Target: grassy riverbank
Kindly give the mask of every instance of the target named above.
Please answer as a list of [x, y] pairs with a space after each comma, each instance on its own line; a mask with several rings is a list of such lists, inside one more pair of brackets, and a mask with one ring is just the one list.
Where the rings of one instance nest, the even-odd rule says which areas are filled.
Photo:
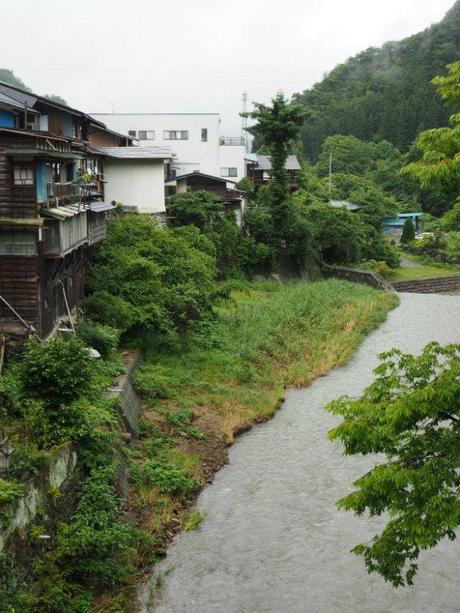
[[403, 252], [403, 257], [413, 263], [413, 266], [407, 266], [401, 265], [401, 267], [392, 270], [391, 272], [386, 278], [390, 283], [415, 279], [432, 278], [436, 278], [460, 274], [460, 268], [455, 266], [451, 266], [435, 263], [428, 263], [421, 258], [405, 252]]
[[226, 461], [228, 448], [236, 434], [270, 417], [278, 408], [287, 388], [307, 386], [315, 379], [347, 361], [366, 334], [384, 320], [389, 310], [397, 304], [397, 296], [350, 283], [330, 280], [311, 284], [252, 284], [232, 293], [233, 302], [221, 305], [217, 321], [205, 329], [188, 350], [177, 355], [148, 355], [137, 376], [137, 388], [142, 393], [144, 414], [142, 436], [130, 455], [130, 470], [133, 486], [128, 514], [154, 536], [157, 553], [161, 555], [164, 546], [174, 533], [181, 529], [194, 527], [201, 519], [188, 511], [200, 490]]

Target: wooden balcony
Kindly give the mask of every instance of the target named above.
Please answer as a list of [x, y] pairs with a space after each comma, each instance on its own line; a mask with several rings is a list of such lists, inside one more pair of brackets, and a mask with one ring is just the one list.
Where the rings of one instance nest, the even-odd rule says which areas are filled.
[[48, 209], [44, 209], [42, 213], [47, 218], [45, 224], [44, 231], [44, 251], [45, 255], [53, 257], [61, 257], [89, 241], [88, 233], [87, 212], [84, 210], [80, 210], [75, 205], [72, 207], [60, 207]]

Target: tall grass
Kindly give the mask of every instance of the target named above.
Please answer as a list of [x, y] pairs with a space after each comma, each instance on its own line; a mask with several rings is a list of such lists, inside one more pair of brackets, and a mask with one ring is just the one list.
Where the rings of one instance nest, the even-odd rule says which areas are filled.
[[274, 284], [254, 284], [246, 291], [234, 292], [232, 304], [221, 309], [217, 322], [202, 333], [190, 350], [179, 355], [148, 356], [139, 378], [148, 408], [167, 416], [171, 411], [190, 410], [196, 427], [217, 432], [227, 442], [231, 442], [235, 433], [271, 415], [278, 406], [286, 388], [306, 386], [314, 379], [325, 374], [332, 368], [346, 362], [358, 345], [364, 335], [384, 320], [389, 309], [397, 304], [396, 296], [371, 289], [361, 285], [335, 280], [329, 280], [310, 284], [294, 283], [286, 285]]

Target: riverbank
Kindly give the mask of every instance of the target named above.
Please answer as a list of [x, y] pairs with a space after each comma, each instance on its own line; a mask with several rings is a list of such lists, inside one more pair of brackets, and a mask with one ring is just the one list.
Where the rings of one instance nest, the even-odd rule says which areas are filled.
[[[353, 482], [382, 460], [379, 456], [343, 456], [343, 445], [328, 439], [328, 431], [339, 423], [341, 419], [324, 410], [326, 404], [344, 394], [357, 398], [375, 378], [372, 372], [378, 363], [377, 354], [396, 347], [405, 352], [419, 354], [425, 344], [434, 340], [442, 344], [460, 342], [458, 321], [459, 297], [432, 295], [402, 294], [400, 306], [392, 311], [385, 322], [365, 339], [351, 360], [342, 368], [334, 370], [305, 389], [290, 390], [285, 403], [274, 419], [244, 435], [229, 451], [230, 461], [198, 498], [197, 508], [206, 513], [206, 519], [196, 532], [180, 534], [168, 549], [168, 557], [155, 567], [155, 573], [143, 592], [143, 611], [197, 613], [252, 613], [257, 610], [266, 613], [360, 613], [398, 611], [410, 613], [440, 613], [459, 610], [458, 565], [460, 542], [446, 539], [434, 549], [424, 552], [419, 561], [419, 571], [413, 586], [396, 590], [376, 573], [368, 574], [361, 558], [350, 551], [357, 543], [370, 542], [386, 523], [387, 517], [358, 516], [337, 509], [336, 501], [353, 490]], [[153, 588], [162, 583], [161, 591]]]
[[386, 276], [386, 280], [392, 283], [416, 279], [435, 278], [450, 276], [460, 273], [460, 269], [457, 267], [434, 263], [428, 263], [423, 258], [415, 256], [406, 252], [401, 252], [401, 265], [398, 269], [393, 269], [390, 274]]
[[333, 280], [309, 284], [250, 284], [232, 294], [232, 302], [221, 305], [217, 322], [206, 328], [187, 351], [176, 355], [148, 355], [136, 378], [136, 385], [143, 398], [142, 432], [139, 441], [130, 451], [129, 466], [131, 481], [128, 514], [130, 519], [153, 535], [155, 558], [164, 556], [165, 546], [178, 531], [195, 528], [203, 518], [191, 506], [201, 490], [227, 461], [228, 448], [237, 434], [269, 419], [281, 404], [287, 388], [304, 387], [349, 359], [365, 335], [380, 324], [399, 301], [395, 295], [371, 289], [366, 286]]

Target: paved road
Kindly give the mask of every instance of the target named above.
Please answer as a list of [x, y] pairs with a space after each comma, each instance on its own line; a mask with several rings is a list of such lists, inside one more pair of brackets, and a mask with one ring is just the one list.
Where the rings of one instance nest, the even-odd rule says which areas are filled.
[[334, 371], [308, 388], [289, 392], [286, 402], [273, 420], [242, 436], [230, 451], [230, 463], [219, 472], [213, 484], [202, 493], [197, 506], [208, 514], [198, 531], [181, 534], [171, 546], [167, 557], [155, 571], [165, 577], [160, 597], [154, 596], [155, 605], [144, 605], [144, 610], [174, 613], [363, 613], [452, 613], [460, 610], [460, 542], [444, 542], [436, 549], [423, 555], [420, 561], [420, 571], [414, 587], [395, 590], [376, 575], [368, 576], [360, 559], [348, 552], [354, 544], [367, 540], [379, 529], [380, 521], [357, 518], [353, 514], [337, 511], [334, 502], [350, 490], [352, 481], [373, 465], [376, 458], [343, 457], [340, 444], [328, 442], [326, 433], [336, 422], [336, 418], [324, 412], [323, 407], [330, 400], [344, 393], [356, 397], [371, 380], [377, 353], [394, 346], [413, 352], [435, 338], [443, 343], [460, 341], [460, 296], [401, 294], [401, 304], [381, 327], [367, 338], [354, 358], [346, 367]]

